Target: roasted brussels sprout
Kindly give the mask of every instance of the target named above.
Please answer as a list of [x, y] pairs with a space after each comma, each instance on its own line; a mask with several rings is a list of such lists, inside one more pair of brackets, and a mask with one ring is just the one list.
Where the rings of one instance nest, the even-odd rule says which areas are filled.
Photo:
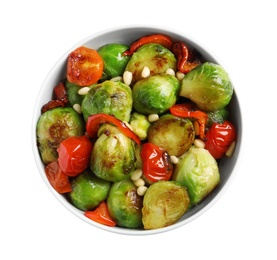
[[75, 178], [71, 181], [72, 191], [68, 195], [70, 200], [74, 206], [81, 210], [91, 210], [95, 208], [101, 202], [107, 199], [109, 191], [111, 186], [111, 182], [101, 179], [95, 176], [91, 171], [86, 170], [80, 174]]
[[208, 114], [207, 127], [210, 127], [213, 123], [217, 123], [221, 124], [225, 121], [224, 120], [228, 119], [229, 115], [229, 112], [227, 108], [226, 107], [222, 108], [222, 109], [206, 113]]
[[137, 193], [137, 188], [131, 180], [128, 179], [123, 181], [113, 183], [110, 190], [109, 195], [107, 199], [107, 205], [112, 219], [116, 222], [118, 226], [129, 228], [140, 228], [142, 225], [142, 215], [141, 211], [142, 205], [142, 198]]
[[177, 222], [181, 217], [189, 208], [190, 200], [188, 193], [185, 187], [176, 182], [172, 181], [159, 181], [151, 185], [146, 192], [143, 201], [142, 216], [142, 220], [144, 229], [156, 229], [168, 226], [173, 224]]
[[184, 186], [187, 187], [191, 202], [192, 206], [200, 202], [219, 184], [220, 178], [218, 166], [216, 161], [210, 153], [206, 149], [202, 148], [197, 148], [193, 146], [187, 152], [180, 157], [172, 176], [172, 180], [178, 181], [180, 183]]
[[155, 121], [151, 126], [148, 131], [148, 141], [157, 145], [168, 152], [169, 155], [180, 156], [188, 150], [192, 145], [195, 138], [195, 133], [193, 123], [188, 119], [177, 117], [170, 114], [166, 114], [161, 116], [159, 120]]
[[136, 112], [135, 112], [131, 115], [130, 124], [132, 128], [134, 133], [142, 140], [146, 139], [147, 137], [147, 131], [151, 124], [150, 123], [145, 115], [140, 114]]
[[65, 85], [67, 93], [68, 101], [70, 106], [74, 106], [72, 105], [77, 104], [81, 105], [83, 100], [85, 96], [83, 95], [79, 95], [78, 92], [79, 91], [81, 87], [80, 86], [70, 82], [67, 80], [66, 79]]
[[166, 48], [159, 44], [145, 44], [140, 47], [132, 56], [126, 67], [126, 71], [132, 72], [133, 78], [132, 84], [142, 78], [142, 70], [146, 65], [150, 70], [150, 75], [160, 74], [161, 73], [165, 73], [167, 69], [172, 68], [175, 72], [177, 62], [175, 57], [173, 53], [172, 53]]
[[119, 119], [123, 121], [129, 121], [130, 119], [133, 101], [132, 103], [132, 93], [130, 87], [119, 81], [113, 82], [115, 81], [109, 81], [107, 80], [100, 84], [95, 85], [91, 87], [90, 91], [88, 93], [85, 97], [82, 103], [82, 110], [85, 120], [87, 120], [88, 116], [94, 114], [101, 113], [105, 113], [111, 115], [113, 115]]
[[80, 136], [84, 134], [85, 130], [84, 120], [82, 118], [73, 108], [67, 108], [59, 107], [47, 111], [41, 115], [37, 123], [36, 130], [39, 151], [43, 162], [47, 164], [56, 160], [57, 160], [58, 156], [57, 149], [62, 141], [66, 139], [71, 136]]
[[132, 89], [133, 101], [133, 105], [137, 112], [145, 115], [154, 114], [161, 114], [167, 111], [172, 106], [176, 103], [178, 96], [180, 88], [180, 84], [179, 80], [175, 77], [170, 75], [164, 74], [159, 74], [143, 79], [136, 82]]
[[209, 62], [205, 62], [195, 68], [185, 75], [184, 79], [182, 80], [182, 84], [180, 92], [180, 96], [186, 97], [195, 103], [198, 107], [200, 109], [207, 112], [212, 111], [218, 110], [224, 108], [230, 101], [232, 97], [233, 91], [233, 87], [229, 77], [226, 71], [219, 65]]
[[128, 178], [132, 173], [135, 169], [136, 165], [136, 160], [135, 145], [133, 141], [122, 133], [117, 127], [107, 124], [99, 129], [98, 133], [99, 137], [96, 141], [93, 148], [91, 156], [90, 165], [91, 170], [100, 178], [110, 181], [114, 182], [121, 181]]
[[104, 70], [101, 78], [100, 81], [102, 81], [110, 79], [114, 77], [122, 75], [124, 71], [126, 66], [130, 59], [130, 56], [124, 55], [121, 54], [129, 48], [127, 45], [115, 43], [111, 43], [103, 46], [97, 50], [100, 56], [101, 56], [104, 62]]

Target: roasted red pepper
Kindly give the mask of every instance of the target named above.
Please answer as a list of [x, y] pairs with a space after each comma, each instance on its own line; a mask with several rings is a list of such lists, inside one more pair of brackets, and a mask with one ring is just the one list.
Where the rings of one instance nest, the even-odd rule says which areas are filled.
[[206, 139], [205, 134], [205, 129], [208, 118], [208, 116], [205, 112], [195, 109], [195, 105], [192, 103], [186, 103], [182, 104], [177, 104], [171, 107], [170, 110], [171, 114], [175, 116], [187, 118], [194, 118], [198, 121], [199, 125], [199, 135], [200, 139], [204, 140]]
[[151, 34], [153, 35], [148, 35], [140, 38], [132, 43], [129, 49], [124, 52], [123, 51], [123, 55], [128, 56], [132, 55], [139, 47], [145, 44], [151, 43], [155, 43], [163, 45], [166, 48], [171, 50], [172, 42], [171, 38], [165, 35], [161, 34]]
[[152, 143], [146, 143], [142, 145], [141, 153], [141, 157], [143, 165], [142, 169], [144, 175], [150, 182], [154, 182], [162, 180], [169, 180], [172, 174], [173, 170], [173, 165], [167, 152], [158, 146]]
[[98, 130], [101, 124], [110, 123], [118, 127], [123, 133], [124, 134], [133, 140], [134, 140], [139, 146], [141, 142], [138, 136], [122, 121], [113, 116], [107, 114], [101, 113], [97, 114], [95, 114], [88, 117], [88, 119], [86, 123], [86, 130], [88, 135], [93, 138], [97, 135]]

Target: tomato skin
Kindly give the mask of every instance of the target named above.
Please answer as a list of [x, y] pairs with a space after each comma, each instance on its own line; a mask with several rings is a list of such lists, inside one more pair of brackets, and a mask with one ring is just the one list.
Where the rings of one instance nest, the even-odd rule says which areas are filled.
[[58, 153], [58, 162], [61, 169], [67, 176], [76, 176], [85, 170], [88, 166], [91, 153], [93, 145], [89, 139], [84, 135], [82, 136], [73, 136], [66, 139], [61, 143], [59, 148], [57, 149]]
[[234, 125], [230, 122], [226, 120], [221, 124], [214, 123], [207, 132], [206, 135], [207, 140], [205, 143], [205, 147], [211, 154], [215, 159], [219, 159], [222, 158], [230, 145], [236, 138], [236, 131]]
[[51, 185], [57, 192], [62, 194], [64, 193], [71, 192], [72, 190], [71, 185], [69, 179], [69, 177], [62, 172], [57, 161], [55, 161], [50, 163], [46, 166], [45, 171], [47, 178]]
[[150, 143], [146, 143], [142, 145], [141, 154], [142, 164], [143, 164], [142, 168], [144, 176], [149, 180], [149, 181], [154, 182], [162, 180], [169, 180], [172, 174], [173, 170], [173, 166], [169, 157], [168, 153], [161, 148], [154, 144]]
[[87, 86], [95, 83], [101, 78], [103, 71], [104, 67], [104, 63], [101, 57], [96, 50], [88, 48], [84, 46], [81, 46], [69, 54], [67, 64], [67, 77], [68, 81], [76, 84], [80, 86]]

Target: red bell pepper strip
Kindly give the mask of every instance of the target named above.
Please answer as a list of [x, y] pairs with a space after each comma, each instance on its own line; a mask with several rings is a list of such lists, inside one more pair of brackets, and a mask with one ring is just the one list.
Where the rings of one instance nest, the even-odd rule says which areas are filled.
[[153, 35], [148, 35], [140, 38], [132, 43], [129, 49], [124, 52], [123, 51], [123, 55], [128, 56], [132, 55], [138, 48], [145, 44], [151, 43], [155, 43], [163, 45], [166, 48], [171, 50], [172, 42], [171, 38], [165, 35], [161, 34], [151, 34]]
[[102, 201], [95, 210], [91, 211], [85, 211], [84, 214], [85, 216], [94, 221], [104, 225], [113, 227], [116, 226], [116, 222], [114, 222], [109, 213], [107, 205], [105, 201]]
[[94, 138], [97, 134], [99, 128], [101, 124], [110, 123], [118, 127], [125, 135], [133, 140], [140, 146], [141, 142], [138, 136], [122, 121], [113, 116], [107, 114], [101, 113], [97, 114], [94, 114], [88, 117], [88, 119], [86, 123], [86, 130], [88, 135], [92, 138]]
[[205, 140], [206, 140], [205, 133], [205, 129], [208, 118], [208, 117], [207, 113], [204, 112], [199, 110], [195, 110], [195, 105], [192, 103], [186, 103], [184, 104], [177, 104], [171, 107], [170, 110], [171, 114], [175, 116], [187, 118], [195, 118], [198, 122], [200, 126], [199, 129], [199, 135], [200, 139]]

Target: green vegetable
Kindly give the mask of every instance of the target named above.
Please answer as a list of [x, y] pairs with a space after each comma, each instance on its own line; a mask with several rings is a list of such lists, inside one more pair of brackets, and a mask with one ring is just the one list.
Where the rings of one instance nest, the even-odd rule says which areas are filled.
[[205, 62], [194, 69], [187, 73], [182, 81], [182, 84], [180, 92], [180, 96], [186, 97], [192, 101], [197, 105], [199, 109], [207, 112], [212, 111], [218, 110], [224, 108], [230, 101], [232, 97], [233, 91], [233, 87], [229, 77], [226, 71], [219, 65], [209, 62]]
[[93, 148], [91, 156], [90, 165], [91, 170], [100, 178], [110, 181], [114, 182], [121, 181], [128, 178], [132, 173], [135, 169], [136, 165], [136, 158], [135, 145], [133, 141], [122, 133], [117, 127], [111, 125], [105, 124], [99, 129], [98, 133], [99, 137], [96, 141]]
[[135, 112], [131, 115], [130, 124], [132, 128], [134, 133], [142, 140], [146, 139], [147, 137], [147, 131], [150, 126], [151, 125], [146, 116], [143, 115], [136, 112]]
[[186, 152], [190, 147], [193, 143], [195, 137], [195, 133], [193, 123], [188, 119], [181, 118], [174, 116], [170, 114], [166, 114], [159, 118], [159, 120], [155, 121], [149, 129], [148, 132], [148, 141], [157, 145], [168, 152], [169, 155], [179, 156]]
[[106, 80], [102, 83], [92, 86], [90, 90], [83, 100], [82, 105], [83, 116], [87, 121], [88, 116], [94, 114], [101, 113], [105, 113], [110, 115], [114, 115], [117, 118], [123, 121], [129, 121], [130, 119], [133, 101], [132, 103], [132, 93], [130, 87], [119, 81], [114, 82]]
[[163, 74], [159, 74], [143, 79], [136, 82], [132, 89], [133, 99], [133, 105], [137, 112], [145, 115], [154, 114], [160, 114], [164, 113], [169, 110], [169, 108], [175, 104], [177, 100], [180, 88], [180, 84], [179, 80], [175, 77], [170, 75]]
[[142, 215], [142, 221], [145, 229], [156, 229], [168, 226], [173, 224], [177, 222], [188, 209], [190, 201], [189, 196], [185, 187], [181, 186], [179, 183], [171, 181], [160, 181], [156, 182], [149, 187], [144, 196], [143, 202]]
[[62, 141], [66, 139], [71, 136], [80, 136], [84, 134], [85, 130], [84, 120], [82, 118], [73, 108], [67, 108], [59, 107], [47, 111], [41, 115], [37, 123], [36, 130], [39, 151], [43, 162], [47, 164], [56, 160], [57, 160], [58, 156], [57, 149]]
[[70, 107], [71, 106], [75, 105], [73, 104], [77, 104], [81, 105], [84, 98], [84, 95], [79, 95], [78, 92], [79, 91], [81, 87], [80, 86], [70, 82], [67, 80], [66, 79], [65, 88], [66, 86], [67, 95]]
[[129, 61], [125, 70], [131, 72], [133, 76], [133, 84], [137, 81], [142, 78], [141, 74], [144, 67], [147, 66], [150, 70], [151, 75], [159, 74], [161, 73], [165, 73], [167, 69], [172, 68], [175, 72], [177, 62], [175, 57], [173, 53], [166, 48], [159, 44], [144, 44], [134, 53]]
[[123, 181], [114, 183], [112, 184], [109, 195], [107, 199], [107, 204], [109, 212], [112, 218], [117, 224], [119, 226], [129, 228], [138, 228], [142, 226], [142, 215], [141, 211], [142, 205], [142, 198], [137, 193], [137, 188], [131, 180], [129, 179]]
[[97, 177], [91, 172], [89, 170], [85, 170], [84, 172], [80, 174], [75, 178], [71, 181], [72, 191], [68, 195], [71, 201], [74, 206], [81, 210], [91, 210], [98, 206], [100, 202], [101, 202], [107, 199], [111, 184], [111, 183]]
[[227, 108], [226, 107], [222, 108], [222, 109], [206, 113], [208, 114], [207, 128], [208, 127], [209, 127], [214, 123], [222, 124], [229, 116], [229, 112]]
[[113, 43], [105, 45], [98, 49], [98, 54], [102, 57], [104, 64], [104, 70], [102, 76], [100, 80], [101, 81], [107, 80], [117, 76], [122, 76], [126, 66], [130, 59], [130, 56], [124, 56], [121, 54], [129, 48], [127, 45]]
[[220, 178], [218, 166], [216, 161], [210, 153], [206, 149], [202, 148], [197, 148], [193, 146], [187, 152], [180, 157], [172, 176], [172, 180], [177, 181], [187, 188], [191, 200], [191, 204], [194, 205], [200, 202], [219, 184]]

